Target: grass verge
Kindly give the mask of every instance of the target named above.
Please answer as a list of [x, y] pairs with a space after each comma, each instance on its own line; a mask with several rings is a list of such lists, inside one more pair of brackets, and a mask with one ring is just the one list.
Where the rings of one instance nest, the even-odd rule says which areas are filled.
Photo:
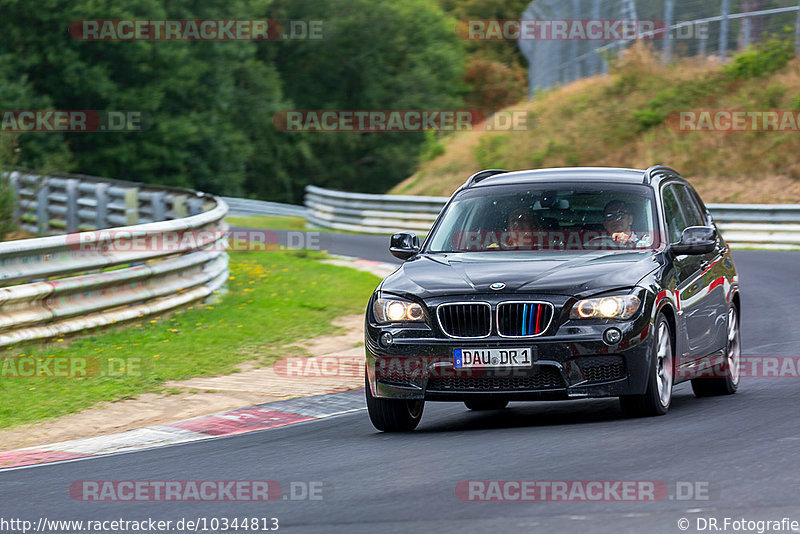
[[306, 220], [301, 217], [262, 216], [227, 216], [226, 220], [230, 226], [235, 227], [272, 229], [279, 230], [306, 230]]
[[[242, 361], [256, 360], [265, 365], [284, 355], [283, 346], [311, 337], [333, 332], [332, 321], [338, 316], [362, 312], [379, 279], [368, 273], [315, 261], [322, 254], [305, 251], [231, 252], [231, 277], [218, 302], [191, 306], [164, 317], [146, 317], [112, 331], [106, 330], [72, 339], [55, 340], [45, 344], [31, 343], [2, 350], [2, 376], [0, 380], [0, 429], [79, 412], [101, 402], [128, 399], [147, 392], [170, 393], [163, 385], [166, 381], [232, 373]], [[43, 366], [47, 360], [89, 362], [85, 367], [93, 377], [14, 377], [14, 371], [20, 371], [20, 361], [26, 358]]]

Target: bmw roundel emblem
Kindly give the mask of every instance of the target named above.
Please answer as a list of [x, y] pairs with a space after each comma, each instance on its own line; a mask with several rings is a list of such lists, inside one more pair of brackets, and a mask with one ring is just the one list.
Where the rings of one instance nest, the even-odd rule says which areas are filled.
[[497, 282], [492, 284], [491, 283], [490, 288], [493, 290], [501, 290], [505, 288], [506, 286], [507, 285], [501, 282]]

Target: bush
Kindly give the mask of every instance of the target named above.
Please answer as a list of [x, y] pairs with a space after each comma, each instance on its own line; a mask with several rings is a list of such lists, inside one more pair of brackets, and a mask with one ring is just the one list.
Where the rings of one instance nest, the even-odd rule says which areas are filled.
[[439, 142], [437, 134], [435, 131], [430, 130], [424, 132], [424, 142], [422, 145], [420, 152], [420, 162], [426, 162], [432, 160], [446, 152], [443, 144]]
[[526, 82], [524, 72], [518, 67], [513, 68], [495, 61], [487, 60], [479, 57], [475, 57], [470, 60], [463, 79], [470, 86], [470, 91], [465, 100], [468, 107], [488, 115], [503, 108], [516, 104], [526, 96]]
[[638, 132], [645, 131], [653, 127], [664, 124], [671, 112], [688, 109], [694, 106], [706, 104], [711, 98], [720, 94], [726, 90], [723, 81], [719, 80], [719, 76], [711, 76], [696, 81], [688, 82], [683, 82], [678, 85], [668, 87], [659, 91], [655, 98], [648, 102], [644, 108], [632, 111]]
[[481, 138], [474, 150], [474, 155], [480, 167], [485, 169], [492, 168], [504, 168], [505, 155], [507, 154], [506, 147], [509, 141], [509, 136], [506, 134], [494, 134]]
[[732, 61], [725, 69], [726, 75], [732, 79], [762, 78], [783, 68], [794, 56], [794, 42], [787, 40], [772, 39], [752, 46], [742, 53], [735, 55]]

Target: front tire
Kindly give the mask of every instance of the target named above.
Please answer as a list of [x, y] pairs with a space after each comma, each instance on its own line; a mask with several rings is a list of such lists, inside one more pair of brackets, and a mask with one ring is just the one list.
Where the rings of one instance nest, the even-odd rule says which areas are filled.
[[727, 332], [726, 358], [721, 368], [722, 376], [718, 375], [714, 378], [696, 378], [691, 381], [693, 391], [697, 397], [703, 397], [733, 394], [737, 391], [740, 379], [741, 344], [739, 319], [736, 306], [732, 306], [728, 311]]
[[656, 416], [665, 415], [668, 411], [671, 403], [674, 380], [674, 354], [669, 324], [663, 314], [659, 313], [656, 323], [655, 352], [646, 391], [643, 395], [635, 395], [621, 396], [619, 400], [623, 412], [630, 416]]
[[499, 410], [503, 409], [508, 405], [509, 401], [504, 399], [476, 398], [464, 401], [465, 406], [472, 411], [482, 411]]
[[414, 430], [418, 425], [421, 419], [424, 407], [424, 400], [386, 399], [374, 397], [372, 394], [367, 374], [366, 381], [366, 402], [370, 419], [375, 429], [385, 432], [405, 432]]

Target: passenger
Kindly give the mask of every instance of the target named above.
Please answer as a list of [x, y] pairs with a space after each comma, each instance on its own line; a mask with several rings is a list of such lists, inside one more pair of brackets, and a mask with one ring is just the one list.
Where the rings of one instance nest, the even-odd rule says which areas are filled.
[[539, 227], [538, 221], [531, 210], [523, 208], [517, 208], [510, 213], [507, 227], [508, 231], [507, 238], [504, 242], [504, 248], [522, 248], [527, 249], [532, 247], [534, 240], [534, 232], [542, 231]]

